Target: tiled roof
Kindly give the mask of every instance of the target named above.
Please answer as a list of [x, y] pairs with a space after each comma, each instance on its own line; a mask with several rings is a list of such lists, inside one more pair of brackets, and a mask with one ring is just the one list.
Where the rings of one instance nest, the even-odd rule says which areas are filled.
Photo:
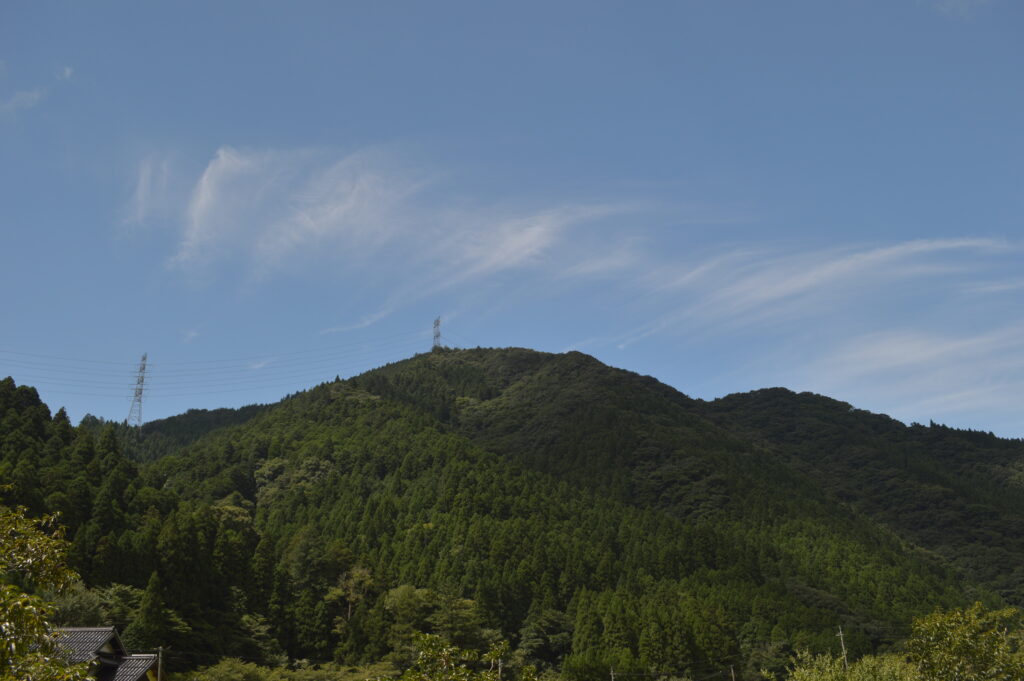
[[112, 681], [138, 681], [144, 678], [147, 671], [157, 665], [157, 655], [153, 654], [133, 654], [123, 659], [117, 668], [115, 676], [112, 677]]
[[[66, 651], [66, 657], [71, 663], [94, 662], [93, 673], [97, 681], [139, 681], [146, 678], [146, 672], [157, 665], [157, 654], [128, 654], [113, 627], [84, 627], [82, 628], [60, 628], [56, 630], [58, 645]], [[100, 653], [101, 649], [108, 644], [113, 648], [113, 653]]]
[[71, 663], [77, 663], [94, 660], [97, 656], [97, 652], [107, 643], [114, 639], [113, 645], [119, 652], [124, 653], [124, 649], [113, 627], [78, 627], [74, 628], [60, 628], [56, 630], [58, 644], [69, 652], [69, 659]]

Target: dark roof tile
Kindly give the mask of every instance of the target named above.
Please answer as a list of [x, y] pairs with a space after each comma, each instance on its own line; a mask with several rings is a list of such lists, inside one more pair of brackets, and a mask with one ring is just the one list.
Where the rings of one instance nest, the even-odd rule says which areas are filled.
[[153, 654], [133, 654], [123, 659], [117, 668], [116, 675], [112, 677], [112, 681], [138, 681], [144, 678], [147, 671], [153, 668], [157, 665], [157, 655]]
[[76, 627], [72, 628], [59, 628], [55, 630], [56, 636], [56, 642], [70, 653], [69, 658], [70, 662], [75, 663], [89, 661], [97, 658], [97, 653], [102, 647], [113, 639], [112, 644], [117, 652], [122, 654], [126, 652], [117, 635], [114, 627]]

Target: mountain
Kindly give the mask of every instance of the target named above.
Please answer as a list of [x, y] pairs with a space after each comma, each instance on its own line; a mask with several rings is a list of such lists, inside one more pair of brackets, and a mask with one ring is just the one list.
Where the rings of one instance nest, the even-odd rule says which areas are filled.
[[839, 624], [854, 655], [898, 643], [912, 617], [944, 605], [1022, 603], [1021, 487], [1024, 444], [938, 426], [907, 426], [824, 397], [772, 388], [704, 403], [646, 377], [606, 366], [580, 352], [555, 355], [520, 349], [436, 350], [344, 380], [325, 383], [273, 405], [187, 414], [148, 425], [135, 445], [112, 423], [73, 428], [61, 411], [53, 416], [31, 388], [0, 381], [0, 478], [14, 482], [9, 501], [63, 514], [73, 541], [72, 559], [90, 587], [79, 598], [93, 609], [65, 604], [63, 612], [140, 619], [140, 600], [162, 603], [163, 615], [136, 631], [157, 632], [178, 651], [178, 666], [203, 664], [227, 654], [268, 662], [283, 656], [350, 663], [407, 659], [412, 631], [433, 631], [470, 648], [498, 636], [512, 641], [516, 659], [581, 679], [615, 673], [706, 674], [733, 665], [739, 678], [755, 678], [759, 667], [780, 668], [794, 648], [833, 650]]
[[1011, 603], [1024, 604], [1024, 447], [1023, 441], [1000, 439], [989, 433], [958, 430], [935, 424], [906, 426], [888, 417], [855, 409], [848, 404], [816, 395], [773, 389], [725, 397], [706, 405], [701, 414], [747, 438], [761, 442], [763, 449], [777, 460], [811, 478], [817, 486], [858, 513], [895, 532], [907, 542], [937, 554], [943, 563], [955, 566], [973, 582], [986, 585]]

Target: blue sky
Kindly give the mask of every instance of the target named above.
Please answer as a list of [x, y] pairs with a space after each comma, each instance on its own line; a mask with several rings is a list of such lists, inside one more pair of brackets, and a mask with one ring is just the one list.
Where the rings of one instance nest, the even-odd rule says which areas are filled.
[[346, 376], [429, 348], [433, 317], [442, 316], [445, 343], [455, 346], [523, 346], [557, 352], [578, 348], [609, 364], [658, 377], [691, 396], [706, 398], [777, 385], [823, 393], [905, 421], [938, 422], [1024, 437], [1024, 168], [1024, 4], [1007, 0], [698, 1], [662, 3], [257, 3], [4, 3], [0, 8], [0, 267], [0, 373], [37, 387], [49, 405], [120, 420], [127, 416], [138, 356], [149, 353], [145, 419], [201, 408], [271, 401], [337, 375]]

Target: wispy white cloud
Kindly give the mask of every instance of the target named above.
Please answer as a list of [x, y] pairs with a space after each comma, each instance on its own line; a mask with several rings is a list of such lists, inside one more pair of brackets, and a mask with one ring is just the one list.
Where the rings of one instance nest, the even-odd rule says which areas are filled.
[[998, 294], [1024, 290], [1024, 279], [1020, 278], [1013, 278], [1000, 280], [984, 282], [977, 282], [968, 284], [963, 288], [967, 293], [982, 294]]
[[192, 342], [197, 339], [200, 335], [199, 331], [195, 329], [188, 329], [183, 334], [182, 342], [187, 344]]
[[296, 250], [321, 245], [325, 239], [343, 238], [348, 248], [356, 248], [365, 253], [389, 241], [406, 226], [406, 216], [401, 214], [402, 206], [422, 188], [422, 181], [412, 180], [387, 167], [371, 154], [354, 154], [337, 161], [322, 169], [315, 169], [296, 186], [287, 189], [289, 209], [285, 216], [265, 229], [256, 243], [257, 256], [266, 264], [276, 263]]
[[36, 88], [31, 90], [25, 90], [16, 92], [5, 100], [0, 100], [0, 113], [12, 113], [33, 108], [42, 100], [46, 93], [46, 88]]
[[930, 419], [940, 420], [944, 415], [988, 411], [990, 418], [1016, 411], [1020, 394], [1024, 393], [1024, 325], [1010, 325], [972, 333], [926, 332], [910, 328], [880, 331], [856, 337], [827, 350], [807, 364], [803, 380], [817, 390], [849, 399], [866, 394], [874, 394], [873, 402], [900, 419], [923, 421]]
[[416, 192], [418, 184], [391, 167], [382, 156], [366, 152], [335, 159], [319, 151], [246, 151], [222, 146], [207, 165], [192, 192], [185, 216], [182, 238], [170, 265], [188, 270], [228, 257], [246, 259], [257, 274], [267, 274], [297, 252], [308, 255], [329, 247], [338, 253], [346, 248], [366, 250], [392, 238], [408, 217], [400, 212], [406, 200]]
[[[535, 207], [473, 205], [436, 191], [438, 173], [427, 173], [376, 149], [341, 155], [325, 150], [244, 150], [223, 146], [213, 156], [194, 185], [183, 213], [180, 241], [167, 264], [191, 277], [215, 267], [243, 266], [250, 276], [265, 278], [280, 272], [305, 272], [314, 262], [327, 263], [355, 279], [358, 271], [382, 281], [377, 310], [349, 323], [327, 327], [324, 332], [348, 331], [369, 326], [416, 300], [516, 269], [544, 269], [552, 275], [582, 276], [613, 265], [623, 257], [606, 255], [582, 265], [567, 236], [582, 225], [594, 225], [610, 216], [637, 209], [623, 204], [571, 202]], [[141, 164], [129, 212], [135, 220], [149, 212], [159, 169], [154, 163]]]
[[175, 265], [184, 267], [212, 259], [216, 255], [210, 247], [224, 241], [244, 228], [244, 215], [246, 206], [259, 201], [259, 192], [264, 189], [265, 180], [260, 173], [266, 162], [262, 157], [242, 154], [227, 146], [218, 150], [205, 169], [194, 190], [186, 212], [185, 226], [181, 243], [171, 262]]
[[141, 225], [155, 217], [166, 217], [170, 206], [169, 190], [170, 174], [170, 162], [166, 159], [145, 158], [139, 163], [136, 173], [133, 192], [123, 211], [124, 215], [122, 223], [128, 225]]
[[624, 207], [610, 204], [568, 205], [510, 215], [505, 210], [481, 208], [456, 214], [448, 212], [433, 216], [422, 216], [426, 222], [436, 224], [437, 230], [413, 233], [406, 231], [399, 235], [401, 240], [414, 245], [413, 249], [418, 255], [410, 260], [404, 275], [414, 274], [415, 284], [406, 283], [393, 289], [379, 309], [356, 323], [328, 328], [324, 332], [349, 331], [376, 323], [402, 308], [427, 297], [494, 277], [509, 270], [530, 268], [541, 269], [549, 276], [556, 278], [562, 273], [563, 255], [559, 248], [564, 237], [574, 228], [619, 213]]
[[505, 220], [489, 228], [460, 235], [460, 240], [464, 240], [461, 255], [464, 269], [459, 278], [468, 278], [495, 273], [533, 261], [546, 251], [566, 227], [577, 219], [572, 209], [558, 209]]
[[[31, 109], [35, 107], [47, 97], [50, 88], [43, 86], [17, 91], [5, 98], [0, 97], [0, 114], [10, 114]], [[56, 80], [67, 80], [72, 77], [74, 70], [69, 66], [63, 66], [55, 75]], [[0, 61], [0, 77], [5, 76], [7, 68], [5, 62]]]
[[[861, 336], [842, 345], [824, 360], [827, 364], [827, 374], [837, 380], [847, 380], [881, 373], [890, 374], [895, 371], [918, 367], [933, 367], [940, 364], [951, 366], [963, 366], [967, 363], [999, 356], [999, 365], [1005, 367], [1005, 352], [1024, 347], [1024, 327], [1009, 327], [983, 333], [957, 336], [916, 331], [886, 331]], [[1024, 361], [1023, 354], [1014, 362], [1019, 365]]]
[[718, 272], [728, 272], [728, 276], [734, 277], [756, 266], [756, 262], [764, 253], [750, 250], [739, 250], [711, 257], [695, 264], [686, 263], [681, 265], [676, 264], [652, 268], [643, 275], [643, 282], [646, 288], [656, 293], [667, 293], [690, 288], [707, 281]]
[[946, 251], [981, 250], [997, 250], [1007, 248], [1004, 242], [986, 239], [953, 239], [949, 240], [918, 240], [885, 247], [840, 254], [818, 253], [787, 258], [767, 263], [714, 293], [708, 305], [729, 314], [740, 313], [799, 297], [820, 294], [840, 285], [863, 283], [866, 277], [898, 278], [913, 273], [918, 264], [913, 259], [920, 256]]
[[[705, 383], [742, 390], [776, 384], [826, 394], [910, 422], [945, 421], [954, 425], [1019, 423], [1019, 395], [1024, 393], [1024, 325], [1009, 323], [1024, 287], [1019, 275], [1024, 251], [1018, 242], [986, 238], [920, 239], [882, 245], [779, 251], [777, 246], [719, 252], [675, 265], [663, 263], [639, 278], [645, 294], [636, 296], [637, 306], [650, 311], [653, 318], [610, 341], [622, 350], [658, 334], [666, 334], [696, 353], [706, 352], [719, 361], [726, 355], [737, 372], [723, 369]], [[1013, 425], [1002, 434], [1020, 435]], [[642, 346], [656, 349], [663, 341]]]
[[652, 321], [625, 335], [620, 343], [622, 347], [685, 323], [691, 326], [723, 325], [732, 327], [769, 323], [809, 316], [832, 307], [840, 297], [878, 291], [897, 282], [967, 271], [972, 263], [962, 258], [964, 254], [996, 254], [1014, 251], [1016, 247], [1000, 239], [919, 239], [883, 247], [801, 252], [782, 255], [744, 250], [718, 255], [701, 262], [661, 268], [646, 277], [653, 295], [672, 293], [685, 302], [661, 313]]
[[457, 226], [450, 232], [444, 252], [453, 254], [453, 263], [459, 272], [449, 279], [450, 283], [494, 274], [512, 268], [539, 264], [544, 257], [570, 229], [579, 224], [601, 219], [624, 210], [621, 206], [609, 204], [569, 204], [508, 216], [484, 208], [471, 215], [462, 217], [455, 221]]

